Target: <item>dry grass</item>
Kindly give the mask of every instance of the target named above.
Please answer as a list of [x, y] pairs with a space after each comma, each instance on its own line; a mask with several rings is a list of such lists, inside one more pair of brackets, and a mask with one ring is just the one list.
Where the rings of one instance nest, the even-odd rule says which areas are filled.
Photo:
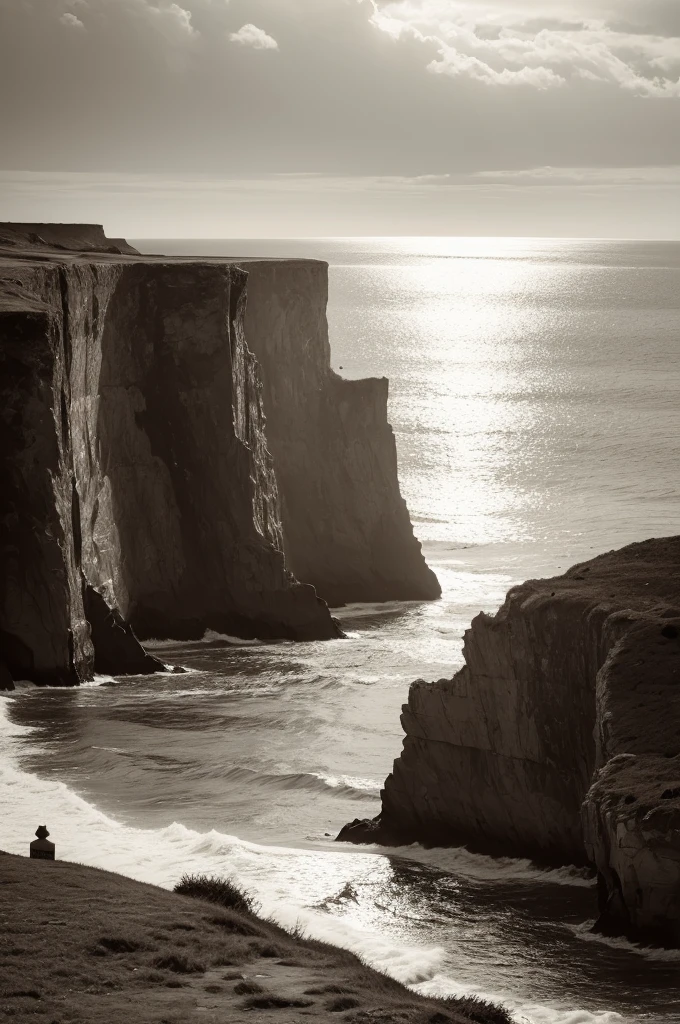
[[[195, 883], [192, 897], [137, 883], [118, 875], [57, 861], [52, 863], [0, 854], [0, 1021], [10, 1024], [206, 1024], [254, 1024], [269, 1020], [282, 1024], [300, 1024], [302, 1020], [420, 1024], [511, 1024], [506, 1011], [474, 1001], [423, 999], [382, 974], [373, 971], [349, 952], [289, 933], [249, 912], [206, 900]], [[210, 881], [213, 893], [228, 891]]]
[[225, 908], [245, 914], [252, 914], [257, 912], [258, 906], [252, 895], [236, 886], [231, 880], [202, 874], [194, 875], [185, 874], [175, 886], [174, 891], [181, 895], [203, 899], [209, 902], [215, 903]]

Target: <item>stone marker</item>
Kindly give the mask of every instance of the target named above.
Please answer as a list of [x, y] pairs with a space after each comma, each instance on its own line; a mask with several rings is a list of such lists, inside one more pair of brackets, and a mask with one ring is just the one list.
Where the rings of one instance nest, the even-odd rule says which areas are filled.
[[46, 837], [50, 834], [45, 826], [41, 824], [36, 831], [37, 839], [30, 843], [30, 859], [44, 859], [55, 860], [55, 844], [49, 841]]

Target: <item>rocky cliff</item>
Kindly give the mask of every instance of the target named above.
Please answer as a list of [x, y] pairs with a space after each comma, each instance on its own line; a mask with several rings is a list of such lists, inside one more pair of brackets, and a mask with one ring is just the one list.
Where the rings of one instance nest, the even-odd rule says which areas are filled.
[[680, 536], [636, 544], [576, 566], [559, 578], [528, 582], [511, 590], [496, 616], [480, 614], [465, 635], [465, 667], [450, 680], [414, 683], [403, 711], [404, 749], [382, 791], [382, 812], [376, 820], [348, 825], [338, 838], [387, 843], [421, 841], [438, 845], [466, 843], [480, 850], [556, 863], [593, 863], [598, 870], [602, 929], [680, 945]]
[[283, 540], [287, 563], [296, 576], [314, 585], [320, 595], [331, 605], [363, 601], [436, 599], [441, 593], [437, 579], [425, 562], [399, 488], [395, 439], [387, 418], [388, 381], [384, 379], [345, 380], [331, 370], [326, 309], [328, 288], [327, 265], [312, 260], [252, 261], [242, 264], [248, 270], [247, 341], [262, 366], [267, 433], [282, 503]]
[[[141, 255], [121, 240], [109, 240], [97, 225], [0, 225], [0, 335], [3, 473], [0, 550], [2, 658], [10, 673], [42, 683], [73, 684], [98, 672], [150, 672], [163, 666], [144, 652], [137, 637], [196, 638], [209, 628], [238, 635], [305, 640], [337, 637], [340, 631], [311, 583], [333, 599], [398, 596], [410, 573], [413, 581], [402, 596], [435, 596], [439, 589], [423, 560], [398, 489], [394, 443], [385, 415], [386, 386], [381, 382], [343, 382], [331, 375], [325, 323], [326, 265], [297, 261], [186, 260]], [[395, 540], [384, 555], [385, 535]], [[390, 571], [386, 556], [402, 566]], [[359, 554], [352, 557], [352, 530]], [[265, 427], [265, 404], [272, 421]]]

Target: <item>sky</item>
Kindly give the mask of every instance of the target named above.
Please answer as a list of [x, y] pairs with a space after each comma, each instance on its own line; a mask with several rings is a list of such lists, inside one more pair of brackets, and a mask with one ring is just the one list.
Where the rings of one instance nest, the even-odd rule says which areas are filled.
[[0, 0], [0, 219], [104, 222], [109, 234], [133, 237], [300, 237], [337, 235], [515, 235], [680, 238], [680, 0], [154, 0]]

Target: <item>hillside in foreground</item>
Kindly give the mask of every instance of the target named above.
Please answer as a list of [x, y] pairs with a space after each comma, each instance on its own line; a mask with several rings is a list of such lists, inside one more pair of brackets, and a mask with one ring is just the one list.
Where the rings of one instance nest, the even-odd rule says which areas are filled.
[[239, 910], [146, 885], [118, 875], [72, 863], [40, 861], [4, 854], [0, 856], [0, 1021], [57, 1024], [180, 1024], [193, 1021], [215, 1024], [268, 1021], [286, 1024], [301, 1021], [343, 1021], [349, 1024], [511, 1024], [507, 1011], [475, 1000], [440, 1000], [421, 997], [364, 964], [350, 952], [287, 932], [247, 910]]

